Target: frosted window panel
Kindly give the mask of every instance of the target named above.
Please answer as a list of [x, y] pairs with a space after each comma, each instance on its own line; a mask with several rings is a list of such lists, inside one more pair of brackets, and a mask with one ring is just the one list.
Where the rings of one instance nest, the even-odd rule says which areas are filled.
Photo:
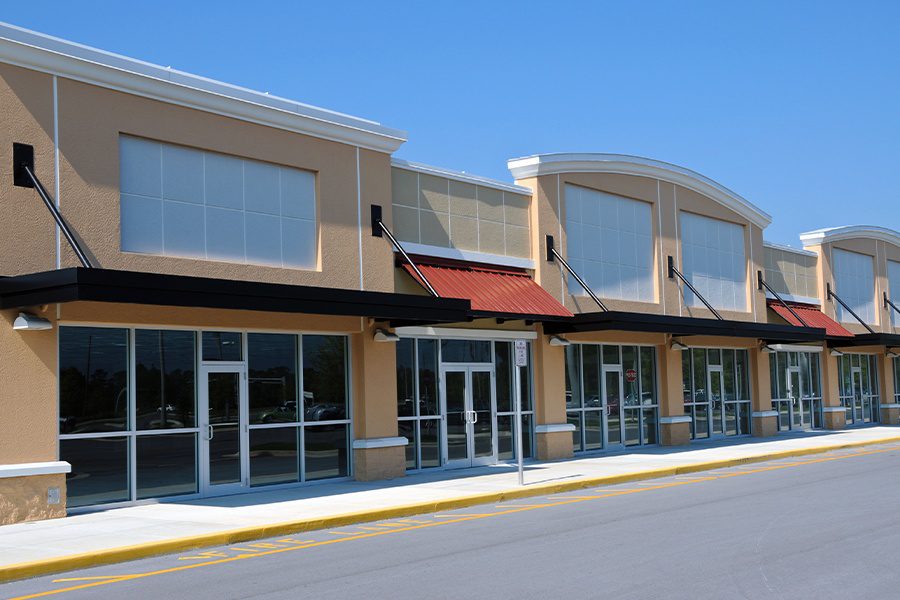
[[281, 169], [281, 197], [282, 215], [286, 217], [299, 218], [313, 221], [315, 217], [315, 176], [309, 172], [287, 169]]
[[253, 161], [245, 161], [244, 170], [244, 195], [245, 211], [264, 213], [276, 216], [281, 214], [280, 199], [279, 169], [275, 166]]
[[163, 195], [164, 199], [200, 204], [204, 204], [203, 154], [195, 150], [162, 144], [162, 167]]
[[[206, 151], [120, 136], [121, 219], [121, 247], [122, 251], [297, 268], [314, 268], [317, 261], [315, 173]], [[291, 234], [290, 240], [283, 237], [283, 231]]]
[[248, 261], [263, 264], [281, 264], [281, 235], [280, 218], [273, 216], [254, 213], [245, 213], [245, 242]]
[[243, 262], [245, 257], [244, 238], [244, 215], [243, 211], [224, 209], [213, 207], [206, 207], [206, 249], [207, 257], [212, 260]]
[[120, 186], [122, 194], [132, 194], [160, 198], [162, 189], [161, 170], [161, 144], [131, 137], [123, 137], [120, 146]]
[[191, 257], [192, 256], [205, 256], [204, 239], [203, 229], [196, 227], [198, 223], [202, 224], [204, 207], [185, 203], [165, 201], [163, 206], [164, 216], [164, 250], [166, 255]]
[[[746, 311], [746, 259], [744, 249], [744, 228], [739, 225], [720, 220], [689, 213], [681, 213], [680, 221], [682, 252], [682, 267], [684, 275], [715, 308], [738, 311]], [[689, 291], [685, 289], [685, 301], [692, 306], [702, 306], [702, 302]]]
[[311, 269], [315, 267], [316, 247], [316, 227], [313, 221], [294, 219], [282, 219], [282, 252], [284, 265], [300, 268]]
[[122, 194], [121, 199], [121, 246], [123, 251], [159, 254], [163, 251], [162, 228], [162, 200]]
[[243, 210], [243, 161], [232, 157], [207, 153], [205, 157], [205, 168], [206, 202], [207, 206], [212, 206]]
[[[871, 256], [838, 249], [833, 249], [833, 256], [836, 292], [845, 303], [865, 321], [871, 324], [875, 319], [874, 288], [874, 264]], [[856, 322], [854, 317], [838, 305], [837, 313], [841, 322]]]

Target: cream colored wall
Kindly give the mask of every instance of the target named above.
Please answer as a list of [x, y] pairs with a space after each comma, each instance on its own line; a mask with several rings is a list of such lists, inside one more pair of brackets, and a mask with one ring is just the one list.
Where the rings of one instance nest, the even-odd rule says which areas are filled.
[[35, 172], [51, 191], [55, 186], [54, 165], [52, 87], [52, 76], [0, 63], [0, 169], [0, 275], [12, 275], [50, 270], [55, 268], [55, 225], [53, 219], [33, 189], [12, 186], [13, 168], [12, 146], [14, 142], [33, 144], [35, 152]]
[[[884, 306], [883, 295], [890, 292], [887, 267], [887, 260], [900, 261], [900, 247], [881, 240], [860, 237], [810, 246], [805, 249], [816, 252], [819, 256], [817, 272], [819, 281], [818, 288], [818, 296], [822, 301], [822, 311], [835, 320], [838, 306], [837, 301], [828, 301], [826, 287], [828, 283], [832, 283], [832, 289], [840, 295], [840, 291], [834, 287], [833, 258], [832, 250], [836, 248], [871, 256], [874, 262], [876, 323], [868, 323], [876, 332], [893, 333], [900, 329], [892, 327], [891, 314], [893, 309]], [[867, 334], [867, 330], [860, 324], [854, 320], [840, 323], [853, 334]]]
[[[359, 179], [362, 194], [357, 193], [357, 147], [288, 132], [60, 78], [58, 82], [58, 114], [60, 161], [60, 208], [98, 267], [352, 289], [360, 289], [360, 254], [366, 289], [392, 291], [392, 253], [387, 241], [370, 237], [370, 204], [381, 204], [386, 223], [391, 219], [390, 156], [375, 151], [359, 150]], [[319, 266], [313, 271], [120, 252], [119, 135], [125, 134], [314, 171], [317, 179], [317, 214], [319, 229]], [[0, 99], [3, 103], [0, 160], [9, 182], [11, 142], [18, 141], [35, 146], [37, 173], [53, 193], [52, 77], [0, 64]], [[7, 275], [55, 268], [55, 238], [51, 217], [32, 190], [3, 186], [6, 207], [17, 207], [0, 219], [0, 266]], [[62, 266], [78, 266], [76, 256], [63, 241]], [[360, 253], [360, 195], [362, 206], [362, 249]]]
[[[58, 460], [57, 440], [58, 418], [57, 389], [57, 329], [42, 331], [15, 331], [11, 327], [19, 311], [0, 311], [0, 464], [12, 464]], [[53, 316], [36, 310], [40, 316]]]
[[561, 254], [566, 257], [565, 206], [565, 185], [572, 184], [651, 203], [654, 262], [656, 278], [656, 302], [650, 303], [600, 298], [612, 310], [714, 318], [706, 308], [689, 307], [684, 304], [680, 285], [666, 277], [667, 256], [676, 257], [676, 266], [681, 266], [680, 230], [679, 212], [690, 212], [743, 225], [745, 232], [745, 255], [747, 259], [747, 312], [719, 311], [726, 319], [766, 322], [765, 297], [755, 287], [756, 272], [763, 267], [762, 231], [740, 215], [709, 198], [686, 188], [652, 178], [610, 173], [565, 173], [557, 175], [547, 175], [520, 180], [515, 183], [533, 189], [532, 242], [536, 264], [536, 281], [574, 312], [595, 312], [600, 310], [583, 291], [567, 289], [567, 280], [560, 265], [548, 263], [545, 259], [546, 254], [545, 235], [552, 235]]

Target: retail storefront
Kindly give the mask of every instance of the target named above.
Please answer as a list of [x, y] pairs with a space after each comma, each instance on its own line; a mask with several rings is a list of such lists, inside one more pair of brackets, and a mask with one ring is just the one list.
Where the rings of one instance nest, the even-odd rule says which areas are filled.
[[625, 447], [657, 444], [659, 437], [658, 426], [659, 416], [655, 348], [644, 346], [626, 346], [579, 343], [567, 346], [565, 366], [567, 422], [573, 427], [573, 447], [576, 452], [621, 449]]
[[846, 425], [850, 426], [878, 422], [880, 418], [880, 401], [878, 371], [878, 356], [869, 354], [845, 354], [839, 357], [839, 379], [841, 404], [845, 410]]
[[823, 427], [821, 371], [820, 362], [821, 348], [812, 347], [806, 350], [777, 351], [769, 356], [770, 365], [771, 393], [773, 408], [778, 414], [778, 431], [789, 431]]
[[749, 360], [747, 349], [692, 348], [682, 352], [682, 370], [685, 415], [691, 416], [691, 439], [703, 439], [730, 436], [747, 435], [751, 434], [751, 400]]

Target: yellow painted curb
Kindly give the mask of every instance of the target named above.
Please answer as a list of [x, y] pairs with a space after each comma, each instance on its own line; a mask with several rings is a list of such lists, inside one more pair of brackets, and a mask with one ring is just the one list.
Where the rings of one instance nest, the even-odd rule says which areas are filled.
[[441, 500], [347, 513], [333, 516], [256, 526], [108, 549], [99, 551], [52, 558], [0, 567], [0, 583], [55, 573], [117, 563], [200, 548], [225, 545], [316, 530], [326, 529], [366, 522], [404, 517], [537, 496], [556, 494], [588, 488], [711, 470], [739, 465], [900, 441], [900, 435], [878, 439], [758, 454], [744, 457], [639, 471], [617, 475], [588, 478], [549, 484], [539, 484], [497, 492], [482, 493]]

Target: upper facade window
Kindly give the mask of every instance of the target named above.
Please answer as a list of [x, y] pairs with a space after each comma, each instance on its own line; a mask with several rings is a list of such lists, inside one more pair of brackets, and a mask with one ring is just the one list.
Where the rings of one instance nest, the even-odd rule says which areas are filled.
[[[653, 244], [651, 207], [648, 203], [572, 185], [565, 185], [567, 250], [568, 260], [575, 271], [581, 275], [596, 294], [604, 298], [654, 302]], [[570, 277], [569, 288], [572, 293], [583, 293], [578, 283]]]
[[[699, 292], [716, 308], [735, 311], [746, 311], [747, 301], [747, 272], [745, 250], [744, 230], [743, 226], [716, 219], [684, 212], [680, 216], [683, 273]], [[688, 306], [702, 306], [702, 302], [691, 293], [689, 289], [684, 289], [685, 301]]]
[[765, 281], [780, 294], [785, 295], [794, 300], [814, 299], [818, 298], [818, 282], [816, 273], [817, 257], [807, 252], [799, 252], [766, 245], [764, 249]]
[[317, 261], [316, 198], [315, 174], [307, 171], [126, 136], [121, 136], [120, 141], [121, 245], [122, 251], [167, 256], [194, 258], [290, 268], [314, 269]]
[[[833, 270], [836, 292], [845, 303], [866, 323], [874, 323], [876, 315], [874, 297], [875, 293], [874, 280], [874, 262], [871, 256], [834, 248], [833, 253]], [[856, 322], [855, 318], [838, 304], [836, 309], [839, 322]]]
[[[394, 232], [401, 241], [434, 247], [527, 259], [531, 258], [529, 227], [529, 196], [484, 185], [479, 185], [402, 168], [392, 167], [392, 205]], [[427, 251], [416, 247], [417, 252]]]
[[[888, 260], [887, 263], [888, 267], [889, 291], [890, 300], [900, 308], [900, 262]], [[900, 325], [900, 316], [891, 308], [892, 323], [895, 327]], [[900, 393], [900, 388], [897, 392]]]

